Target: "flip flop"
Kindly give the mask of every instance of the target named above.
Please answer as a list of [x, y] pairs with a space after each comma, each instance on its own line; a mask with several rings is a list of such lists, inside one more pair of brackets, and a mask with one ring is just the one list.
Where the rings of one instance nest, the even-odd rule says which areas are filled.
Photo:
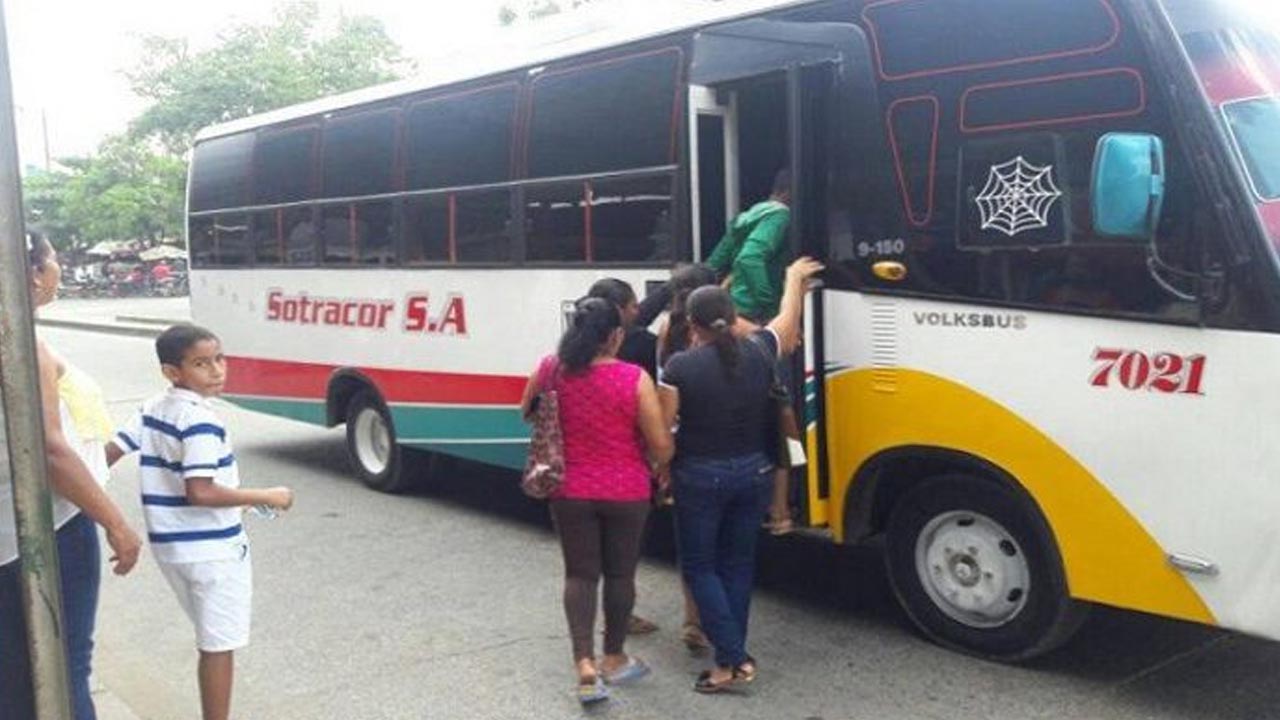
[[696, 655], [701, 655], [706, 653], [710, 648], [710, 643], [705, 634], [698, 625], [691, 623], [685, 623], [682, 628], [681, 639], [689, 651]]
[[650, 634], [657, 631], [659, 627], [656, 623], [635, 615], [631, 615], [628, 620], [627, 635], [641, 635]]
[[735, 667], [733, 671], [734, 679], [741, 683], [748, 684], [754, 682], [757, 676], [758, 668], [758, 663], [754, 658], [748, 655], [746, 660]]
[[626, 664], [614, 671], [603, 673], [604, 682], [609, 685], [626, 685], [636, 682], [649, 674], [651, 670], [645, 662], [634, 656], [629, 656]]
[[766, 522], [764, 525], [772, 536], [784, 536], [793, 533], [795, 529], [794, 522], [790, 517], [782, 520]]
[[609, 700], [610, 692], [598, 675], [592, 682], [586, 683], [581, 683], [577, 686], [576, 695], [581, 705], [588, 706]]

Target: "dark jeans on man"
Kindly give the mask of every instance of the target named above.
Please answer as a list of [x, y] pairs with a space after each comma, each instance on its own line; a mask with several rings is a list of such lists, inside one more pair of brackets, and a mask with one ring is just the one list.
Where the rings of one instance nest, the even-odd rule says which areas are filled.
[[755, 554], [762, 518], [769, 504], [774, 466], [762, 452], [728, 458], [679, 458], [673, 468], [676, 526], [681, 569], [700, 613], [702, 628], [714, 646], [716, 664], [722, 667], [733, 667], [747, 661], [746, 642], [751, 591], [754, 582]]
[[[73, 716], [77, 720], [95, 720], [96, 716], [89, 685], [93, 647], [93, 639], [100, 582], [101, 556], [96, 524], [81, 512], [57, 531], [62, 599]], [[16, 561], [0, 567], [0, 720], [29, 720], [35, 716], [25, 619], [23, 615], [20, 585], [20, 563]]]

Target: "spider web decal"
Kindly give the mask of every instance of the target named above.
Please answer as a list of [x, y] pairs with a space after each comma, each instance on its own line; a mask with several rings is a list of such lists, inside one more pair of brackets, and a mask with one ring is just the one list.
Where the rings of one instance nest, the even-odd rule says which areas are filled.
[[1048, 227], [1050, 211], [1062, 194], [1054, 182], [1052, 165], [1037, 166], [1027, 162], [1021, 155], [1014, 159], [992, 167], [983, 190], [975, 199], [981, 214], [981, 230], [997, 230], [1012, 238], [1024, 231]]

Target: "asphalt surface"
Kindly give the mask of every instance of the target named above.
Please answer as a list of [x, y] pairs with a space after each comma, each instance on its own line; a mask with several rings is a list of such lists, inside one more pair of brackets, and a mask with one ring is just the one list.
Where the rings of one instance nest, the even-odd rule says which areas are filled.
[[[514, 475], [473, 465], [449, 464], [431, 486], [403, 497], [384, 496], [363, 488], [347, 470], [341, 429], [325, 430], [224, 406], [247, 484], [289, 484], [299, 492], [296, 510], [274, 521], [248, 519], [255, 560], [254, 644], [238, 655], [235, 717], [268, 719], [573, 718], [585, 715], [571, 695], [573, 676], [560, 598], [560, 559], [544, 508], [520, 495]], [[658, 516], [641, 571], [638, 612], [663, 626], [657, 634], [632, 640], [628, 648], [654, 666], [653, 675], [589, 715], [621, 719], [664, 718], [838, 720], [898, 718], [1250, 719], [1280, 717], [1280, 644], [1098, 607], [1075, 640], [1048, 658], [1020, 668], [987, 663], [935, 647], [915, 635], [895, 605], [875, 548], [843, 549], [802, 537], [765, 541], [760, 558], [761, 586], [753, 607], [751, 650], [760, 661], [761, 677], [745, 694], [705, 698], [690, 691], [690, 682], [706, 661], [690, 657], [679, 644], [680, 592], [670, 553], [669, 518]], [[162, 720], [199, 717], [192, 630], [148, 555], [132, 577], [105, 577], [98, 632], [97, 678], [143, 719]], [[143, 398], [163, 388], [148, 340], [45, 327], [44, 338], [103, 383], [116, 416], [122, 418]], [[125, 461], [114, 474], [111, 492], [140, 526], [135, 461]]]

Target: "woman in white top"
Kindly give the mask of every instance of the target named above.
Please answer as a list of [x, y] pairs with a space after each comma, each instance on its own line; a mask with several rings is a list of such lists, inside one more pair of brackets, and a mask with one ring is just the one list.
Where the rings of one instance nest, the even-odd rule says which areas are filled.
[[[103, 443], [96, 438], [105, 419], [99, 391], [93, 381], [58, 358], [44, 342], [36, 342], [49, 482], [54, 495], [53, 510], [57, 534], [65, 635], [75, 720], [93, 720], [95, 716], [89, 685], [101, 562], [96, 525], [104, 527], [116, 574], [126, 575], [137, 561], [142, 541], [104, 490], [106, 474]], [[20, 591], [20, 570], [16, 545], [11, 482], [0, 480], [0, 699], [0, 720], [24, 720], [34, 716], [30, 665]], [[27, 243], [31, 269], [33, 306], [40, 307], [56, 299], [61, 270], [55, 251], [46, 239], [30, 234]]]

